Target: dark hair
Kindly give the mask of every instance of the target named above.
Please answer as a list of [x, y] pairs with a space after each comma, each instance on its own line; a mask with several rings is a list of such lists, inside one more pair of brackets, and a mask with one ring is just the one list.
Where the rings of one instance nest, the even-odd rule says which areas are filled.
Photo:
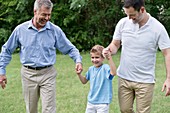
[[144, 0], [124, 0], [124, 6], [122, 7], [126, 8], [133, 7], [136, 11], [140, 11], [140, 8], [145, 5]]

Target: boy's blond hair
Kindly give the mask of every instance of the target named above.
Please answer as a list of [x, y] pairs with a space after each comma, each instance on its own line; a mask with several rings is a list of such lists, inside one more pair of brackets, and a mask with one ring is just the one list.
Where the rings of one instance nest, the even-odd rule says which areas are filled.
[[95, 53], [99, 55], [100, 55], [104, 58], [103, 54], [102, 56], [102, 50], [103, 52], [104, 47], [100, 45], [95, 45], [95, 47], [94, 45], [90, 51], [90, 53]]

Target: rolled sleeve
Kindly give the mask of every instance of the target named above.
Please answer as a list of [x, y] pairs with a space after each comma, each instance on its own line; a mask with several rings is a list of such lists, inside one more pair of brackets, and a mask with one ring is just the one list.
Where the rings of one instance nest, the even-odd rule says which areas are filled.
[[5, 75], [6, 74], [6, 70], [2, 68], [0, 68], [0, 75]]

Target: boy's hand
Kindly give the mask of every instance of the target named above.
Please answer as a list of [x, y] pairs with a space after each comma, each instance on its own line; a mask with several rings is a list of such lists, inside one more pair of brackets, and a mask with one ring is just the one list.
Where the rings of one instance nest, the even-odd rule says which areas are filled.
[[108, 60], [109, 60], [111, 56], [111, 52], [110, 48], [107, 48], [103, 49], [102, 53], [103, 57], [107, 59]]
[[105, 57], [108, 61], [111, 57], [111, 52], [109, 50], [108, 52], [105, 56]]
[[76, 63], [76, 65], [75, 70], [77, 74], [81, 74], [81, 73], [83, 70], [82, 64], [80, 63]]

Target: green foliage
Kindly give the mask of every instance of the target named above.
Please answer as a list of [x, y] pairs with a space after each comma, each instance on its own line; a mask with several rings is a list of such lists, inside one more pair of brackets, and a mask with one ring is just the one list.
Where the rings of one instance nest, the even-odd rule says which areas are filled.
[[[96, 44], [100, 44], [106, 47], [111, 41], [114, 30], [117, 23], [121, 18], [125, 16], [122, 12], [122, 0], [115, 0], [117, 1], [111, 0], [51, 0], [54, 4], [51, 21], [55, 24], [62, 28], [66, 35], [77, 48], [81, 51], [86, 51], [90, 50], [92, 46]], [[0, 14], [0, 47], [4, 44], [15, 27], [19, 24], [32, 18], [33, 16], [33, 5], [35, 0], [4, 0], [6, 1], [0, 0], [0, 9], [1, 7]], [[170, 0], [146, 0], [146, 9], [152, 16], [156, 18], [164, 25], [170, 35]]]
[[88, 0], [70, 0], [71, 2], [70, 9], [82, 9], [80, 8], [86, 6], [86, 4]]
[[122, 17], [122, 13], [119, 9], [119, 7], [116, 3], [115, 1], [105, 0], [106, 1], [98, 0], [89, 0], [91, 1], [85, 0], [72, 0], [72, 2], [70, 6], [71, 12], [73, 11], [73, 13], [70, 13], [70, 16], [67, 16], [67, 21], [63, 21], [66, 22], [67, 22], [67, 28], [65, 29], [68, 29], [67, 35], [72, 42], [78, 47], [80, 51], [85, 51], [89, 50], [92, 46], [96, 44], [100, 44], [104, 46], [106, 46], [110, 43], [112, 39], [112, 35], [114, 30], [114, 28], [118, 20]]
[[10, 34], [10, 31], [3, 28], [0, 28], [0, 39], [1, 37], [0, 45], [3, 45], [7, 39], [7, 38]]
[[2, 46], [6, 41], [13, 30], [18, 24], [24, 21], [29, 19], [30, 17], [26, 11], [26, 7], [27, 3], [23, 0], [7, 0], [3, 1], [1, 0], [0, 3], [0, 8], [4, 10], [0, 10], [0, 25], [1, 23], [0, 30], [0, 46]]
[[161, 9], [160, 12], [162, 13], [159, 13], [159, 20], [162, 22], [160, 23], [164, 23], [163, 24], [167, 30], [169, 35], [170, 35], [170, 25], [169, 27], [170, 23], [170, 0], [165, 0], [167, 1], [164, 1], [162, 5], [159, 5], [159, 9]]
[[165, 27], [169, 35], [170, 35], [170, 25], [169, 27], [170, 23], [170, 0], [147, 0], [146, 2], [146, 6], [147, 10], [151, 15], [159, 20]]

